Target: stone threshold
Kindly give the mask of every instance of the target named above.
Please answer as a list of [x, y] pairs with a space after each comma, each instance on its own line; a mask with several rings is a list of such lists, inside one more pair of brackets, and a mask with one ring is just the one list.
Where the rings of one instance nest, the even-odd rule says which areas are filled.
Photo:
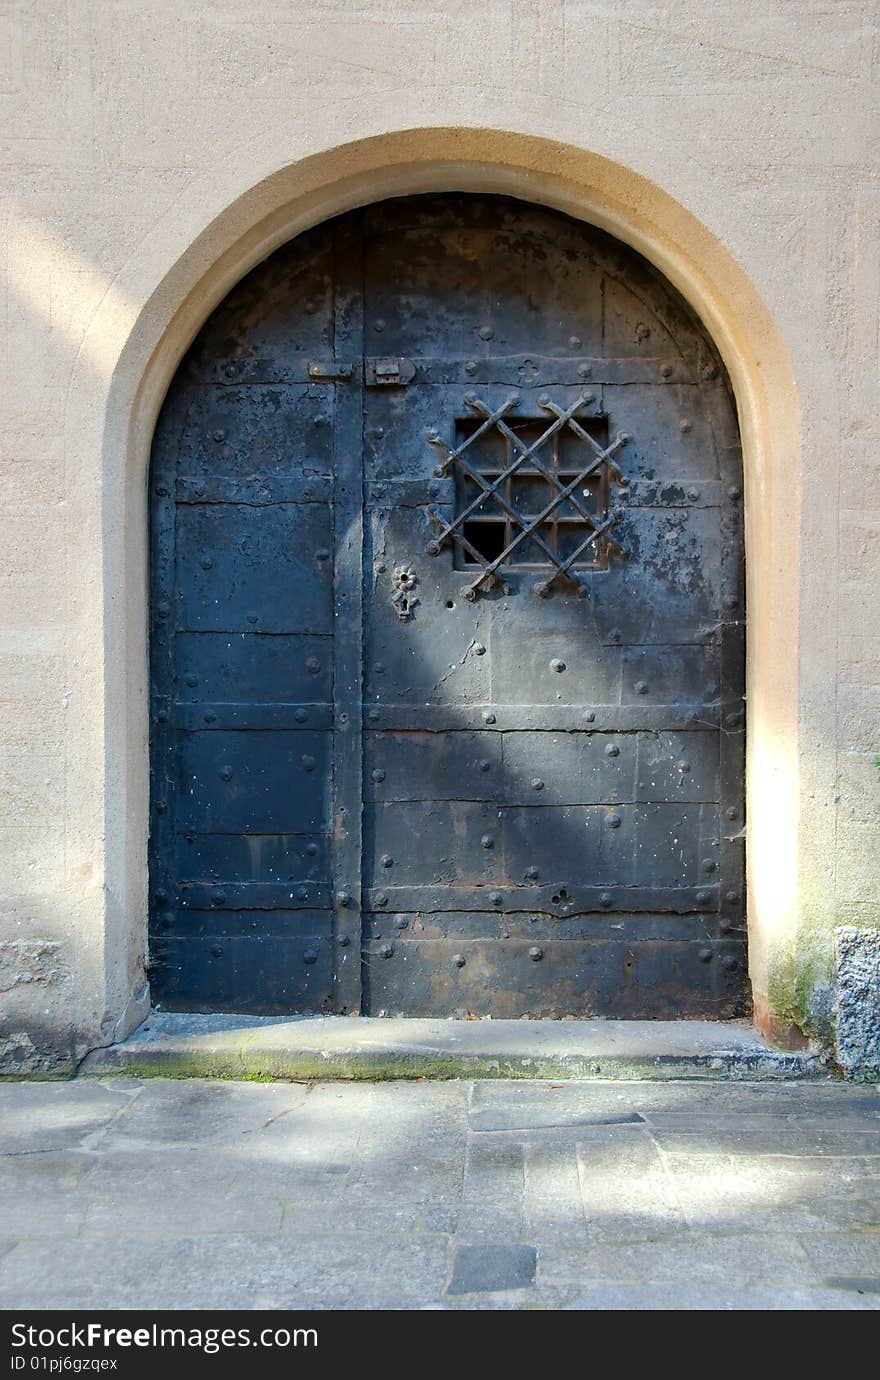
[[262, 1017], [154, 1012], [126, 1041], [90, 1052], [79, 1066], [79, 1076], [210, 1077], [244, 1080], [504, 1079], [737, 1080], [764, 1081], [828, 1077], [835, 1070], [822, 1049], [783, 1051], [768, 1045], [749, 1022], [583, 1020], [579, 1021], [504, 1020], [461, 1020], [324, 1016]]

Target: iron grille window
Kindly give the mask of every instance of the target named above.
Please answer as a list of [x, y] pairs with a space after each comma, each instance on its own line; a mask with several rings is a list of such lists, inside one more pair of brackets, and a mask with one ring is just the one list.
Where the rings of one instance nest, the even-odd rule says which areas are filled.
[[578, 571], [607, 568], [611, 551], [621, 549], [608, 531], [617, 517], [609, 501], [609, 482], [626, 485], [614, 455], [628, 439], [624, 433], [607, 443], [608, 422], [605, 416], [577, 416], [589, 399], [581, 396], [565, 408], [545, 396], [538, 400], [547, 418], [519, 418], [511, 415], [517, 399], [514, 395], [495, 409], [472, 393], [464, 399], [475, 416], [455, 420], [455, 445], [448, 449], [434, 428], [429, 433], [430, 442], [446, 451], [436, 476], [453, 475], [455, 499], [452, 521], [428, 510], [439, 531], [427, 550], [436, 556], [446, 544], [454, 545], [456, 569], [479, 571], [474, 581], [463, 593], [467, 599], [494, 586], [505, 587], [501, 569], [548, 570], [550, 575], [535, 586], [538, 593], [546, 596], [557, 579], [572, 582], [581, 594], [587, 592]]
[[[521, 452], [512, 439], [493, 428], [473, 440], [467, 451], [470, 466], [497, 487], [497, 494], [485, 496], [475, 509], [472, 505], [484, 489], [458, 466], [455, 472], [455, 517], [470, 512], [460, 528], [469, 546], [456, 545], [455, 568], [469, 570], [483, 565], [473, 551], [492, 563], [506, 551], [522, 528], [510, 510], [530, 524], [548, 508], [559, 490], [578, 478], [585, 465], [584, 442], [568, 428], [557, 431], [535, 452], [541, 467], [529, 462], [511, 471], [511, 467]], [[563, 560], [571, 556], [584, 541], [586, 521], [569, 503], [560, 503], [534, 529], [553, 553]], [[598, 524], [606, 516], [608, 505], [608, 474], [604, 465], [578, 485], [577, 496], [582, 506]], [[549, 558], [531, 537], [523, 539], [504, 563], [510, 569], [546, 569]], [[509, 430], [527, 447], [534, 447], [547, 430], [546, 418], [508, 419]], [[572, 569], [607, 568], [608, 546], [601, 539], [574, 560]], [[580, 425], [605, 450], [608, 428], [605, 417], [580, 418]], [[456, 424], [456, 450], [480, 429], [478, 419], [459, 419]]]

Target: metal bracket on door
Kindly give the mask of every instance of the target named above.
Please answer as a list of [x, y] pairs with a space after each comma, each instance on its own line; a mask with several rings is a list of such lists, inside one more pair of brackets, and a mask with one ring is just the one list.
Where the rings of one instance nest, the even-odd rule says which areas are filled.
[[396, 357], [382, 357], [364, 361], [364, 385], [370, 387], [404, 386], [411, 382], [415, 375], [415, 365], [408, 359]]

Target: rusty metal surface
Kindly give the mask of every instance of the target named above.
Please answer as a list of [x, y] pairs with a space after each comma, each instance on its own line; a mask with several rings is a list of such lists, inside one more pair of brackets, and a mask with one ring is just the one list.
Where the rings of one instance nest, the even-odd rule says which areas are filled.
[[640, 257], [588, 226], [501, 197], [450, 196], [384, 203], [318, 228], [273, 255], [230, 294], [199, 335], [166, 401], [155, 438], [152, 477], [152, 721], [151, 954], [157, 999], [176, 1008], [280, 1012], [331, 1010], [435, 1015], [734, 1016], [748, 1010], [743, 879], [744, 608], [741, 466], [734, 404], [716, 353], [688, 307]]

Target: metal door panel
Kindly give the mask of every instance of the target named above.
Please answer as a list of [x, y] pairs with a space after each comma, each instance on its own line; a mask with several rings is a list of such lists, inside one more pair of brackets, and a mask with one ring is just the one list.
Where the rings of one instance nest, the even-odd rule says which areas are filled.
[[704, 708], [713, 713], [721, 690], [719, 648], [714, 641], [715, 632], [713, 628], [702, 645], [677, 645], [635, 646], [623, 648], [620, 703], [639, 707], [660, 704], [687, 708], [694, 724], [701, 723]]
[[637, 738], [635, 734], [575, 732], [564, 733], [542, 732], [511, 732], [503, 734], [503, 770], [504, 798], [509, 803], [539, 807], [560, 804], [612, 803], [635, 800], [636, 779]]
[[369, 734], [365, 746], [365, 793], [367, 799], [406, 801], [459, 800], [493, 801], [500, 792], [506, 798], [502, 769], [502, 743], [499, 735], [466, 732], [438, 733]]
[[226, 504], [183, 506], [178, 522], [178, 573], [179, 625], [182, 629], [203, 631], [322, 632], [332, 628], [331, 573], [327, 569], [332, 537], [332, 511], [329, 506], [281, 504], [257, 508]]
[[717, 732], [695, 730], [687, 733], [640, 733], [638, 740], [638, 768], [637, 799], [646, 802], [718, 802], [720, 789], [720, 746]]
[[178, 821], [180, 827], [203, 833], [252, 834], [314, 833], [326, 825], [329, 782], [329, 735], [309, 731], [293, 732], [208, 732], [181, 735], [178, 759], [179, 764]]
[[306, 483], [328, 477], [332, 470], [332, 400], [325, 387], [286, 384], [267, 387], [258, 385], [205, 389], [195, 396], [184, 417], [177, 442], [178, 473], [195, 487], [214, 484], [219, 476], [256, 479], [265, 484], [281, 476], [301, 479]]
[[497, 806], [491, 803], [467, 801], [387, 802], [365, 806], [364, 819], [365, 846], [364, 867], [364, 885], [383, 889], [404, 884], [446, 886], [494, 882], [504, 879], [503, 840]]
[[566, 903], [563, 891], [579, 885], [601, 888], [618, 879], [623, 885], [633, 884], [635, 840], [631, 819], [634, 806], [553, 806], [536, 808], [510, 807], [503, 814], [503, 842], [507, 875], [511, 881], [535, 892], [534, 901], [522, 898], [524, 905], [537, 904], [539, 887], [545, 904], [556, 895], [562, 896], [561, 905]]
[[586, 712], [598, 705], [617, 705], [620, 699], [621, 649], [613, 644], [603, 645], [593, 638], [586, 644], [578, 625], [585, 614], [581, 601], [562, 596], [548, 612], [552, 627], [531, 626], [526, 636], [516, 636], [516, 609], [501, 601], [492, 607], [492, 634], [490, 639], [491, 697], [496, 704], [534, 706], [576, 705]]
[[332, 703], [332, 649], [328, 637], [297, 634], [268, 636], [246, 632], [196, 633], [180, 632], [175, 640], [175, 692], [178, 703], [197, 704], [207, 701], [244, 704], [287, 704], [293, 706]]
[[152, 981], [154, 999], [173, 1010], [222, 1011], [259, 1008], [264, 1014], [285, 1014], [293, 1010], [318, 1013], [332, 1009], [332, 951], [326, 937], [326, 922], [316, 934], [254, 933], [240, 936], [223, 933], [201, 935], [188, 933], [173, 937], [156, 936], [153, 943], [155, 974]]
[[188, 830], [177, 838], [176, 873], [181, 885], [193, 882], [209, 884], [231, 877], [245, 883], [280, 883], [295, 887], [308, 882], [328, 882], [329, 866], [327, 839], [323, 834], [203, 834]]
[[536, 944], [521, 941], [422, 942], [405, 936], [393, 945], [381, 944], [379, 953], [368, 949], [364, 982], [365, 995], [371, 1009], [390, 1013], [404, 1006], [420, 1017], [455, 1015], [464, 1017], [491, 1009], [495, 1019], [513, 1019], [525, 1016], [561, 1019], [578, 1016], [585, 1010], [602, 1010], [610, 1018], [664, 1019], [706, 1015], [719, 1019], [731, 1017], [741, 1009], [741, 971], [739, 945], [719, 942], [709, 963], [700, 958], [704, 947], [692, 942], [609, 941], [593, 943], [566, 940]]

